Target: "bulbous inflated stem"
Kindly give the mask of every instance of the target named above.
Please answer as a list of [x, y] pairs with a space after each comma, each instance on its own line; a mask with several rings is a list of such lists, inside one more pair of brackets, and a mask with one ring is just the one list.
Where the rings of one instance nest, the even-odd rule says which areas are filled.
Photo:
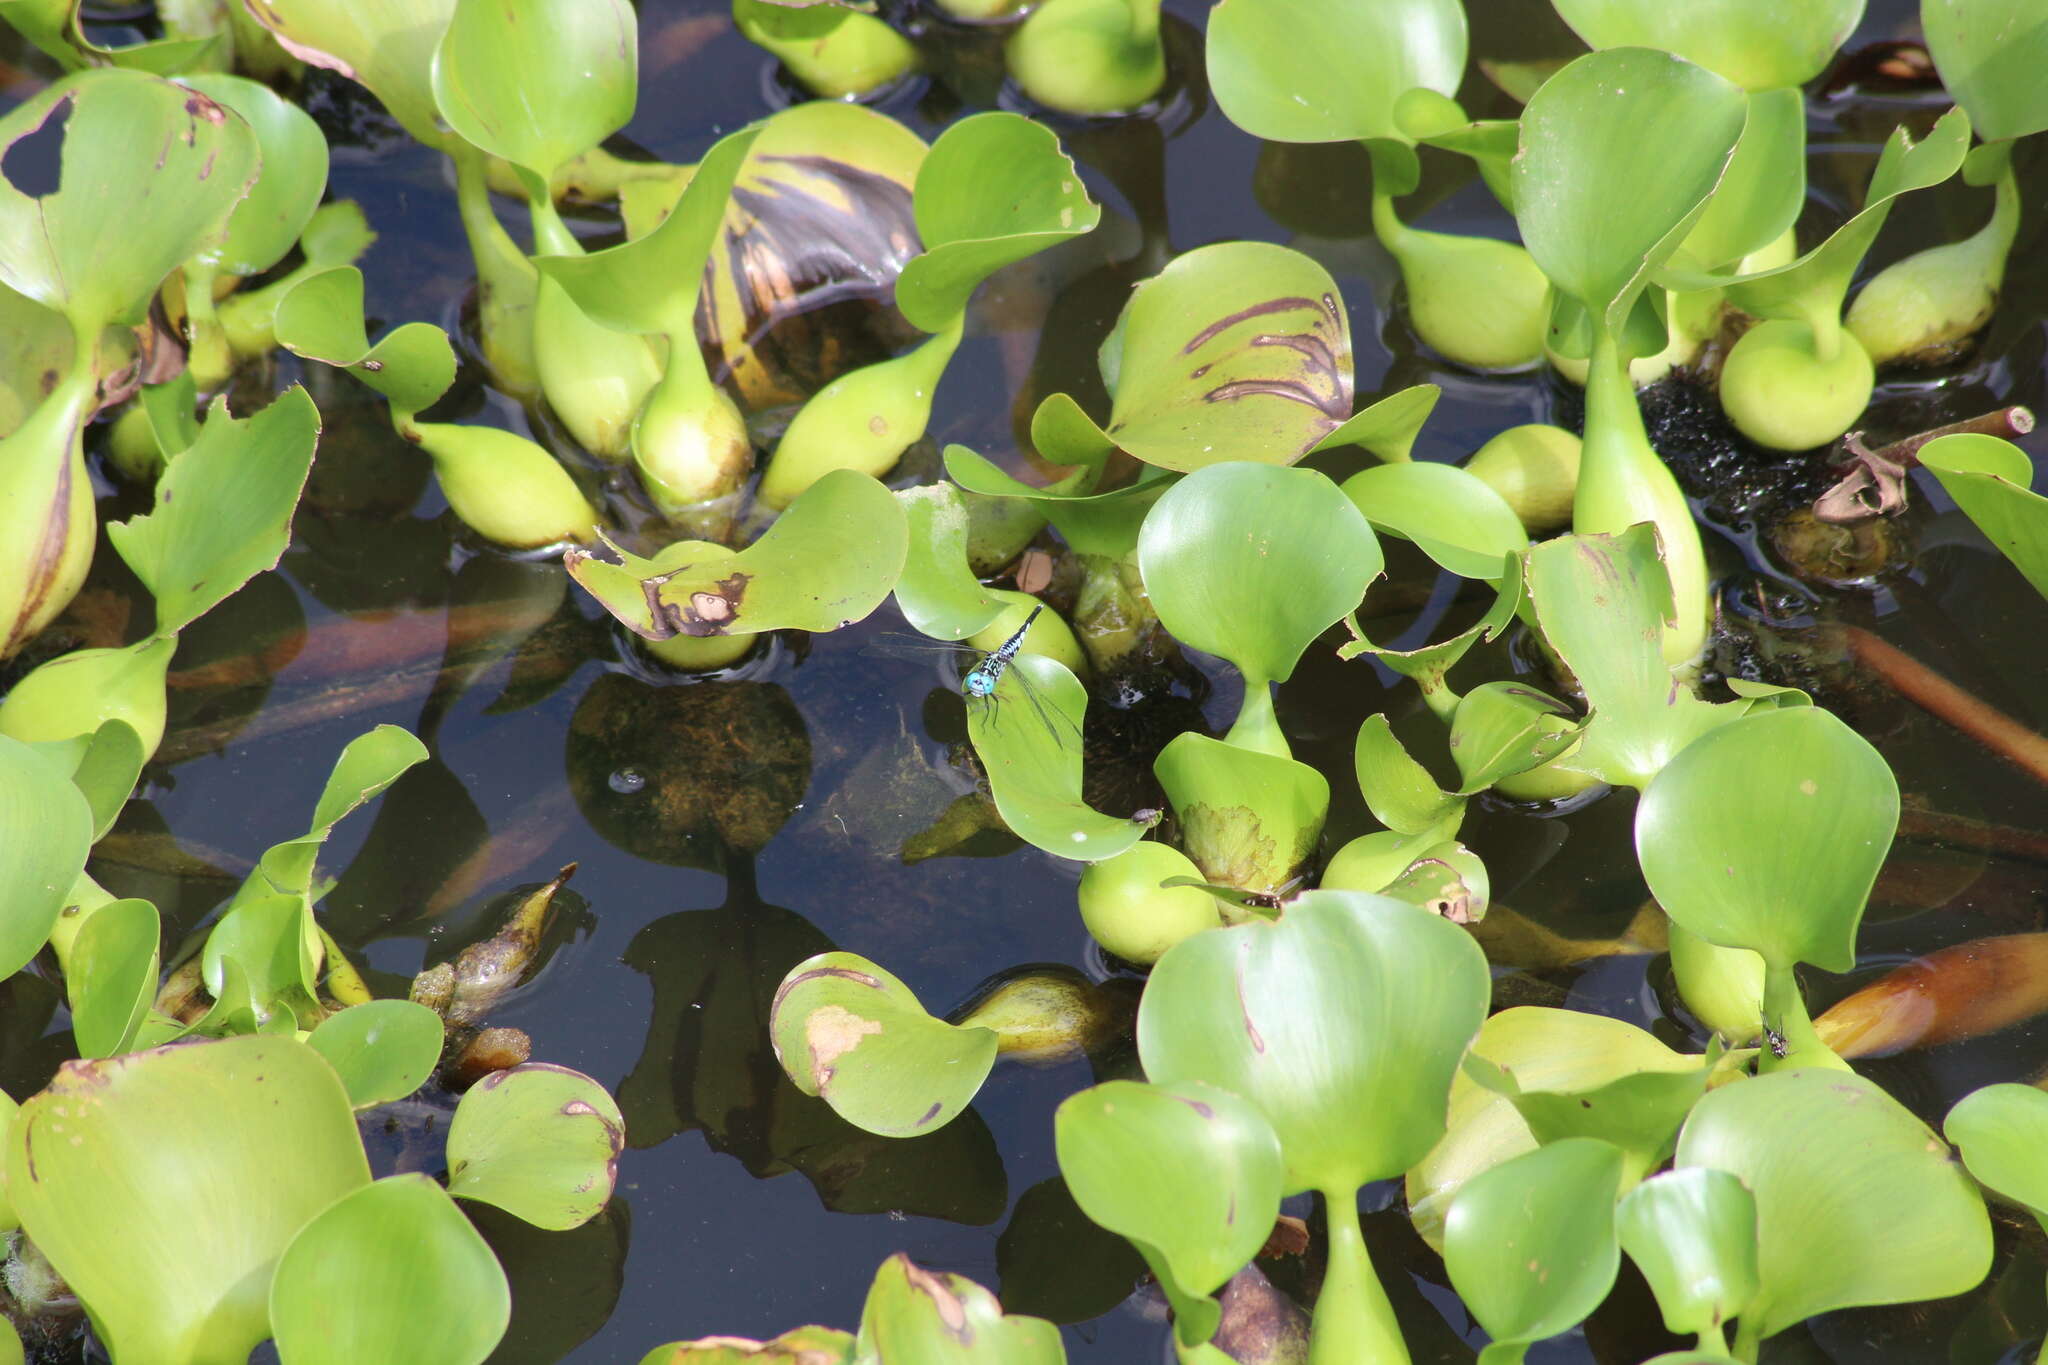
[[1763, 1018], [1765, 969], [1762, 957], [1749, 949], [1719, 947], [1695, 935], [1674, 921], [1668, 925], [1668, 950], [1675, 983], [1687, 1008], [1731, 1046], [1744, 1046], [1758, 1038]]
[[1390, 1303], [1369, 1259], [1358, 1219], [1355, 1190], [1324, 1190], [1329, 1259], [1312, 1318], [1309, 1365], [1408, 1365], [1410, 1357]]
[[1656, 525], [1673, 596], [1673, 619], [1664, 632], [1662, 655], [1673, 667], [1691, 662], [1705, 646], [1709, 624], [1708, 577], [1702, 541], [1688, 505], [1672, 474], [1649, 443], [1635, 394], [1614, 339], [1603, 331], [1595, 340], [1586, 393], [1586, 416], [1578, 488], [1574, 503], [1573, 530], [1579, 534], [1617, 534], [1642, 521]]
[[1773, 1032], [1766, 1035], [1766, 1045], [1758, 1054], [1759, 1073], [1806, 1067], [1818, 1067], [1848, 1071], [1854, 1069], [1825, 1044], [1811, 1020], [1791, 965], [1777, 966], [1765, 965], [1763, 1022]]
[[970, 22], [987, 22], [1004, 18], [1016, 14], [1025, 8], [1030, 0], [936, 0], [937, 7], [952, 17]]
[[1135, 109], [1153, 98], [1165, 84], [1166, 64], [1158, 27], [1160, 0], [1045, 0], [1011, 37], [1004, 52], [1011, 77], [1032, 99], [1059, 111], [1086, 116], [1110, 115]]
[[166, 633], [123, 647], [78, 650], [38, 666], [18, 682], [0, 703], [0, 734], [25, 742], [64, 740], [90, 734], [110, 719], [130, 724], [141, 740], [145, 755], [152, 754], [161, 741], [166, 721], [166, 675], [177, 637]]
[[[1066, 667], [1085, 683], [1092, 674], [1090, 662], [1071, 627], [1056, 611], [1046, 610], [1037, 615], [1023, 641], [1020, 651], [1054, 659]], [[987, 625], [966, 640], [974, 648], [993, 652], [1031, 618], [1031, 612], [1043, 604], [1030, 594], [1010, 589], [988, 589], [988, 595], [1010, 604]]]
[[399, 422], [399, 432], [428, 452], [444, 495], [458, 518], [484, 538], [507, 548], [530, 549], [592, 538], [597, 519], [595, 511], [565, 469], [548, 451], [524, 437], [494, 427]]
[[1479, 369], [1506, 370], [1530, 367], [1542, 356], [1548, 321], [1548, 281], [1523, 247], [1506, 241], [1418, 230], [1401, 223], [1389, 197], [1374, 193], [1373, 214], [1376, 236], [1402, 268], [1410, 326], [1423, 342], [1453, 362]]
[[91, 563], [97, 526], [91, 486], [83, 460], [82, 432], [98, 398], [88, 343], [79, 343], [87, 358], [73, 364], [71, 371], [17, 429], [0, 442], [0, 658], [9, 657], [67, 606], [82, 584]]
[[[1628, 368], [1631, 381], [1640, 388], [1660, 380], [1676, 368], [1692, 364], [1705, 344], [1719, 331], [1724, 304], [1722, 291], [1716, 289], [1682, 293], [1667, 292], [1665, 296], [1669, 339], [1666, 346], [1656, 354], [1632, 359]], [[1545, 358], [1563, 378], [1582, 386], [1586, 383], [1589, 360], [1562, 355], [1546, 343]]]
[[1570, 524], [1582, 456], [1582, 442], [1578, 435], [1556, 426], [1534, 423], [1508, 428], [1487, 441], [1465, 465], [1467, 471], [1485, 483], [1506, 501], [1530, 534], [1546, 534]]
[[988, 1028], [997, 1035], [997, 1055], [1029, 1065], [1050, 1066], [1079, 1058], [1124, 1033], [1130, 1022], [1129, 998], [1117, 996], [1070, 967], [1048, 966], [1008, 975], [988, 987], [949, 1016], [949, 1021], [963, 1028]]
[[917, 65], [918, 53], [912, 44], [879, 17], [829, 6], [793, 8], [767, 0], [735, 0], [733, 11], [737, 26], [744, 36], [776, 57], [806, 89], [821, 97], [833, 99], [865, 95], [904, 76]]
[[1196, 933], [1223, 925], [1216, 898], [1197, 887], [1161, 887], [1167, 878], [1186, 877], [1203, 880], [1199, 869], [1185, 854], [1170, 845], [1150, 840], [1138, 843], [1114, 857], [1087, 866], [1076, 890], [1080, 913], [1089, 932], [1107, 953], [1141, 965], [1154, 964], [1172, 946]]
[[538, 293], [539, 274], [500, 223], [490, 202], [485, 153], [453, 138], [448, 152], [455, 165], [458, 208], [477, 270], [477, 318], [479, 345], [497, 388], [516, 398], [528, 401], [540, 393], [539, 369], [534, 350], [534, 314]]
[[951, 326], [903, 355], [844, 374], [813, 395], [798, 412], [778, 444], [758, 491], [759, 500], [769, 508], [782, 509], [828, 472], [848, 468], [879, 478], [891, 471], [908, 447], [923, 437], [929, 421], [934, 391], [961, 337], [962, 319]]
[[1988, 322], [1994, 310], [2019, 221], [2019, 195], [2009, 166], [1997, 180], [1994, 214], [1982, 229], [1961, 241], [1925, 250], [1892, 264], [1870, 280], [1849, 309], [1844, 323], [1875, 365], [1940, 363], [1952, 357], [1966, 340]]
[[632, 453], [644, 486], [660, 511], [670, 516], [739, 490], [752, 469], [753, 451], [744, 420], [733, 400], [704, 375], [701, 358], [694, 354], [694, 337], [671, 347], [670, 369], [650, 394], [632, 428]]
[[187, 262], [183, 272], [187, 367], [201, 393], [211, 392], [225, 382], [233, 371], [235, 357], [216, 311], [215, 294], [217, 272], [196, 262]]
[[1762, 445], [1783, 450], [1805, 450], [1827, 444], [1851, 428], [1867, 407], [1875, 384], [1871, 359], [1853, 333], [1839, 328], [1833, 356], [1828, 356], [1806, 322], [1780, 319], [1758, 323], [1738, 340], [1725, 358], [1719, 380], [1723, 410], [1740, 432]]
[[549, 405], [575, 439], [590, 454], [608, 462], [622, 462], [630, 456], [634, 421], [662, 374], [647, 338], [613, 330], [589, 317], [554, 279], [541, 278], [533, 314], [535, 358], [542, 390]]

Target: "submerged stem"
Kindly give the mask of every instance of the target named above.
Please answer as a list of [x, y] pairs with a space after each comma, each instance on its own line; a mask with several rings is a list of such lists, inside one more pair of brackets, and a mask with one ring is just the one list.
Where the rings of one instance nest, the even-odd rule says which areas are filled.
[[1410, 1358], [1389, 1301], [1369, 1259], [1357, 1213], [1355, 1189], [1323, 1190], [1328, 1241], [1328, 1264], [1314, 1311], [1309, 1358], [1310, 1365], [1408, 1365]]

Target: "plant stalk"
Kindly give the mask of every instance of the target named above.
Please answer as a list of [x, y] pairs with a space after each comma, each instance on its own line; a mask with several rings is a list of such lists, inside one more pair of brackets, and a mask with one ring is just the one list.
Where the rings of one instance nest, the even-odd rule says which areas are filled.
[[1329, 1259], [1313, 1317], [1308, 1365], [1408, 1365], [1410, 1358], [1389, 1301], [1369, 1259], [1357, 1213], [1355, 1189], [1323, 1190]]
[[1823, 1042], [1811, 1021], [1792, 966], [1767, 963], [1764, 982], [1764, 1022], [1768, 1030], [1765, 1047], [1757, 1054], [1760, 1073], [1810, 1066], [1846, 1070], [1853, 1069]]
[[1224, 741], [1235, 746], [1283, 758], [1292, 758], [1291, 750], [1277, 722], [1270, 683], [1266, 679], [1246, 675], [1244, 693], [1236, 720]]
[[539, 372], [534, 352], [531, 321], [538, 291], [539, 274], [499, 221], [490, 202], [486, 156], [481, 150], [452, 137], [447, 151], [455, 165], [458, 208], [478, 274], [478, 320], [481, 346], [499, 387], [517, 398], [531, 399], [539, 395]]

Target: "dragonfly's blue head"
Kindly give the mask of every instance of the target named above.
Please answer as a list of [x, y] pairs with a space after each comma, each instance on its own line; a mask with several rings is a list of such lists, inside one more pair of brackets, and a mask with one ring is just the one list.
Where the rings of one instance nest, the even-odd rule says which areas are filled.
[[980, 698], [988, 697], [996, 690], [998, 678], [990, 671], [982, 667], [977, 667], [967, 672], [962, 681], [963, 691], [970, 696]]

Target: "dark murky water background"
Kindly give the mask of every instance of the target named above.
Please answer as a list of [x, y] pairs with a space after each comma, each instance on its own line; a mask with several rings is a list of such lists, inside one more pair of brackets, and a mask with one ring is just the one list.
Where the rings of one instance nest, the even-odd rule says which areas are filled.
[[[858, 652], [894, 612], [840, 635], [784, 640], [728, 680], [677, 685], [617, 663], [614, 632], [553, 567], [511, 564], [459, 548], [423, 465], [363, 390], [330, 372], [301, 375], [286, 357], [276, 382], [304, 377], [321, 403], [327, 442], [285, 563], [198, 625], [180, 645], [167, 754], [93, 870], [114, 892], [156, 898], [174, 936], [198, 925], [232, 881], [142, 869], [168, 834], [189, 854], [226, 866], [303, 831], [323, 773], [346, 740], [381, 721], [421, 731], [434, 755], [335, 837], [324, 865], [342, 876], [323, 913], [388, 990], [487, 931], [514, 892], [580, 864], [546, 971], [492, 1021], [529, 1030], [539, 1058], [584, 1069], [618, 1092], [630, 1130], [617, 1201], [596, 1225], [554, 1236], [481, 1212], [515, 1279], [516, 1320], [498, 1361], [631, 1362], [660, 1342], [716, 1332], [762, 1337], [807, 1320], [851, 1327], [877, 1263], [895, 1250], [999, 1288], [1010, 1308], [1060, 1318], [1077, 1364], [1169, 1359], [1162, 1309], [1130, 1288], [1134, 1258], [1078, 1216], [1057, 1185], [1050, 1112], [1090, 1071], [1001, 1066], [970, 1113], [943, 1133], [905, 1144], [860, 1135], [783, 1081], [758, 1023], [785, 968], [832, 945], [873, 957], [942, 1011], [995, 971], [1030, 962], [1092, 963], [1072, 897], [1077, 870], [995, 831], [908, 866], [897, 853], [952, 800], [944, 744], [961, 738], [958, 705], [931, 670]], [[1268, 148], [1232, 128], [1199, 94], [1199, 78], [1167, 122], [1066, 131], [1106, 212], [1104, 229], [998, 286], [945, 380], [930, 435], [1004, 457], [1049, 304], [1043, 387], [1080, 383], [1127, 287], [1174, 251], [1235, 237], [1279, 241], [1310, 252], [1334, 271], [1352, 310], [1360, 399], [1427, 379], [1447, 389], [1417, 455], [1458, 460], [1500, 427], [1571, 412], [1572, 398], [1542, 377], [1483, 378], [1439, 366], [1389, 317], [1393, 271], [1367, 232], [1366, 160], [1351, 148]], [[2048, 608], [1923, 482], [1906, 526], [1922, 547], [1913, 573], [1810, 599], [1752, 543], [1739, 499], [1714, 498], [1726, 610], [1863, 623], [2014, 715], [2038, 725]], [[381, 239], [363, 263], [373, 318], [456, 322], [471, 270], [441, 158], [398, 139], [336, 149], [330, 194], [359, 200]], [[1492, 868], [1497, 899], [1565, 933], [1614, 934], [1641, 902], [1625, 794], [1557, 819], [1476, 808], [1465, 836]], [[2043, 928], [2043, 864], [1902, 840], [1866, 927], [1857, 977], [1809, 982], [1817, 1007], [1907, 956], [1973, 936]], [[642, 0], [642, 103], [626, 137], [660, 158], [689, 162], [720, 133], [764, 112], [774, 88], [764, 56], [732, 32], [723, 0]], [[1884, 390], [1867, 426], [1883, 440], [2011, 402], [2043, 407], [2048, 161], [2039, 138], [2020, 149], [2025, 218], [2000, 319], [1968, 367]], [[1879, 686], [1823, 659], [1820, 692], [1885, 752], [1911, 805], [2038, 832], [2048, 821], [2039, 788]], [[1295, 754], [1335, 775], [1328, 850], [1370, 825], [1349, 777], [1352, 736], [1372, 711], [1420, 722], [1415, 690], [1317, 649], [1279, 698]], [[1925, 1309], [1839, 1315], [1770, 1343], [1767, 1360], [1944, 1360], [1990, 1310], [1982, 1295]], [[1469, 1361], [1475, 1333], [1385, 1187], [1373, 1189], [1366, 1230], [1419, 1360]], [[2048, 1062], [2048, 1027], [1866, 1068], [1925, 1116], [1977, 1085], [2031, 1076]], [[1890, 122], [1934, 104], [1854, 99], [1816, 106], [1810, 229], [1827, 230], [1859, 192]], [[1609, 957], [1577, 970], [1501, 980], [1499, 998], [1617, 1014], [1686, 1040], [1660, 1003], [1658, 959]], [[22, 978], [0, 989], [0, 1085], [32, 1092], [71, 1048], [51, 989]], [[512, 662], [483, 660], [467, 689], [430, 691], [452, 622], [512, 597], [549, 619]], [[1375, 638], [1462, 626], [1485, 604], [1454, 600], [1420, 557], [1395, 544]], [[1664, 1345], [1648, 1295], [1626, 1284], [1584, 1333], [1537, 1350], [1531, 1359], [1637, 1361]], [[1904, 200], [1879, 243], [1879, 261], [1975, 228], [1989, 195], [1954, 184]], [[1431, 159], [1423, 225], [1505, 234], [1507, 221], [1461, 162]], [[1476, 56], [1510, 56], [1553, 18], [1537, 0], [1470, 0]], [[2041, 1250], [2003, 1231], [1999, 1269], [2025, 1318], [2043, 1318]], [[255, 639], [277, 639], [261, 678], [240, 689], [189, 685]], [[936, 86], [886, 106], [929, 137], [963, 108]], [[521, 413], [471, 384], [450, 401], [464, 418], [524, 427]], [[1849, 45], [1909, 31], [1911, 4], [1885, 0]], [[1236, 682], [1220, 667], [1206, 709], [1220, 731], [1234, 710]], [[1512, 107], [1475, 75], [1464, 93], [1473, 113], [1511, 117]], [[106, 577], [87, 601], [117, 612], [126, 585]], [[102, 518], [139, 511], [134, 493], [108, 489]], [[1172, 0], [1168, 10], [1198, 27], [1205, 5]]]

